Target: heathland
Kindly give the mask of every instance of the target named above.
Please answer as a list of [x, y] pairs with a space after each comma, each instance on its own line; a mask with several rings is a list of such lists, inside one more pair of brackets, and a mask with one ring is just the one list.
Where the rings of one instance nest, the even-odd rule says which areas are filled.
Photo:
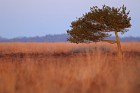
[[137, 42], [121, 43], [123, 52], [123, 59], [118, 59], [117, 52], [117, 46], [105, 43], [96, 43], [84, 44], [62, 43], [20, 43], [0, 43], [0, 93], [140, 93], [140, 43]]

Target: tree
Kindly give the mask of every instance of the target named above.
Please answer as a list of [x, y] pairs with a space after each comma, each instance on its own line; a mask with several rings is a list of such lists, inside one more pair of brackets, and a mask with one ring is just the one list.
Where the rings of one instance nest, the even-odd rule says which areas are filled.
[[[119, 51], [119, 55], [122, 55], [122, 52], [119, 38], [118, 33], [119, 32], [121, 32], [123, 34], [129, 30], [127, 28], [131, 27], [131, 22], [130, 24], [131, 17], [128, 16], [130, 12], [129, 10], [127, 13], [126, 8], [123, 4], [123, 6], [119, 8], [111, 7], [104, 5], [103, 4], [102, 8], [98, 8], [97, 6], [94, 6], [90, 8], [90, 12], [86, 13], [81, 17], [77, 19], [78, 20], [72, 22], [70, 27], [72, 28], [66, 32], [70, 35], [70, 38], [69, 36], [68, 41], [75, 43], [94, 42], [98, 42], [101, 41], [108, 42], [112, 44], [117, 43], [117, 46]], [[116, 40], [103, 40], [107, 37], [109, 37], [112, 35], [108, 33], [111, 32], [115, 32]]]

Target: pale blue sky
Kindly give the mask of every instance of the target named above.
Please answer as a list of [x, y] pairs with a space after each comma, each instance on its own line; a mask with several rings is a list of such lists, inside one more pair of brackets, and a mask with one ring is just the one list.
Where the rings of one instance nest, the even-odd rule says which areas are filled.
[[129, 32], [126, 33], [122, 36], [138, 36], [140, 37], [140, 11], [140, 1], [138, 0], [0, 0], [0, 36], [4, 37], [9, 38], [24, 36], [30, 37], [31, 36], [43, 36], [47, 34], [57, 34], [66, 33], [66, 30], [70, 28], [70, 23], [76, 19], [76, 17], [81, 17], [82, 15], [90, 10], [90, 7], [95, 6], [95, 5], [100, 7], [105, 4], [111, 6], [119, 7], [123, 5], [124, 4], [130, 12], [130, 16], [132, 17], [132, 22], [131, 20], [132, 26]]

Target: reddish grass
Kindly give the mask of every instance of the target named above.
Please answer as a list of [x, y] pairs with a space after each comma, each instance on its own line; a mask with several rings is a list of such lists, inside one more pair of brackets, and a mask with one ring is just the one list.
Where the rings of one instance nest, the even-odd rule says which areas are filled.
[[123, 55], [123, 60], [119, 60], [116, 53], [116, 46], [105, 43], [80, 44], [62, 43], [0, 43], [0, 93], [140, 93], [140, 43], [134, 42], [129, 43], [122, 43]]

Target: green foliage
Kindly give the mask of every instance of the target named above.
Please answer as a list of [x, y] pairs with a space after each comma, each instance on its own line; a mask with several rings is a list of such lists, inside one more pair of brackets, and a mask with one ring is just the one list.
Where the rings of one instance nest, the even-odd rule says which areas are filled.
[[71, 29], [66, 32], [71, 36], [67, 40], [75, 43], [90, 42], [97, 42], [102, 40], [107, 37], [111, 36], [112, 35], [107, 32], [111, 32], [115, 31], [124, 33], [128, 31], [128, 29], [125, 29], [131, 27], [130, 21], [131, 19], [132, 18], [128, 16], [130, 11], [126, 12], [126, 8], [123, 4], [123, 6], [119, 8], [111, 7], [104, 5], [103, 4], [102, 8], [98, 8], [97, 6], [94, 6], [90, 8], [90, 12], [86, 13], [81, 17], [71, 23]]

